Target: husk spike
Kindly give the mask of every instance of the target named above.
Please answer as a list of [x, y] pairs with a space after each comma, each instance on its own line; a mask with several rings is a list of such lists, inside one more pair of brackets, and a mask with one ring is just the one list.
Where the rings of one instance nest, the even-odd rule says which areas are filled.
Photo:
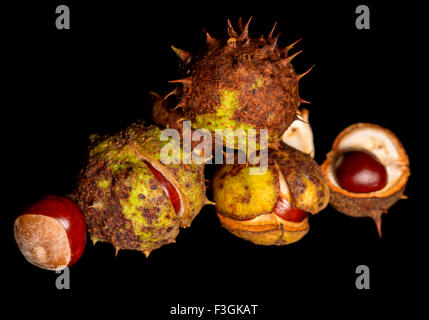
[[304, 50], [302, 50], [297, 52], [292, 55], [288, 56], [287, 57], [282, 59], [281, 61], [282, 65], [286, 66], [287, 65], [298, 55]]
[[313, 69], [315, 65], [314, 65], [311, 67], [305, 72], [301, 74], [297, 75], [298, 82], [300, 80], [305, 76]]
[[177, 48], [172, 45], [171, 46], [172, 50], [174, 51], [181, 60], [184, 63], [188, 63], [192, 55], [191, 53], [181, 49]]
[[248, 31], [250, 23], [253, 17], [251, 16], [248, 21], [244, 27], [242, 32], [240, 36], [240, 40], [243, 40], [248, 39]]
[[169, 83], [177, 83], [188, 84], [192, 84], [192, 78], [185, 78], [181, 79], [173, 80], [169, 81]]
[[267, 38], [270, 42], [271, 41], [273, 36], [273, 34], [277, 25], [277, 20], [274, 24], [274, 25], [271, 30]]
[[232, 25], [230, 20], [228, 18], [227, 23], [228, 25], [227, 32], [230, 38], [231, 37], [237, 38], [238, 36], [238, 35], [234, 29]]

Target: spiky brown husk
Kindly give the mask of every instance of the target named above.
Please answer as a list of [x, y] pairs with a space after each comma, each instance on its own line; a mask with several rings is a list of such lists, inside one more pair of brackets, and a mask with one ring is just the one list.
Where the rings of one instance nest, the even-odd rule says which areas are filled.
[[289, 51], [293, 45], [280, 49], [277, 44], [278, 36], [273, 38], [273, 32], [267, 37], [254, 38], [249, 36], [248, 31], [249, 22], [237, 33], [228, 20], [228, 33], [230, 37], [226, 43], [212, 38], [207, 33], [207, 47], [203, 52], [195, 56], [173, 47], [175, 51], [184, 63], [186, 70], [186, 78], [172, 81], [183, 85], [181, 99], [178, 106], [182, 108], [186, 117], [193, 121], [194, 128], [205, 128], [213, 131], [217, 129], [268, 129], [270, 139], [276, 146], [278, 139], [296, 118], [296, 110], [302, 101], [298, 92], [298, 82], [306, 73], [300, 75], [295, 72], [291, 62], [296, 55], [289, 55]]

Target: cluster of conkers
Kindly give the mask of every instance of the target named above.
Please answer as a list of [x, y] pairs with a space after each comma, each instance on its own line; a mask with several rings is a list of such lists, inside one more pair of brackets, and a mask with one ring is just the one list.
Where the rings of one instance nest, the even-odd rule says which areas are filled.
[[[401, 198], [409, 175], [408, 158], [397, 137], [391, 131], [376, 125], [360, 123], [349, 127], [339, 134], [321, 167], [314, 160], [313, 134], [308, 119], [308, 110], [298, 110], [299, 104], [308, 103], [299, 96], [299, 81], [308, 73], [296, 74], [291, 62], [299, 52], [290, 54], [296, 42], [284, 48], [279, 48], [273, 27], [268, 36], [256, 38], [249, 36], [249, 21], [244, 26], [240, 19], [236, 31], [228, 19], [228, 39], [224, 41], [215, 39], [206, 32], [206, 49], [197, 55], [172, 47], [180, 59], [186, 77], [172, 82], [181, 84], [165, 97], [154, 93], [153, 119], [157, 126], [135, 123], [118, 133], [102, 137], [95, 135], [91, 136], [86, 164], [79, 173], [78, 183], [71, 197], [47, 196], [28, 208], [15, 220], [14, 231], [16, 241], [25, 258], [39, 267], [52, 270], [69, 266], [78, 260], [84, 251], [88, 231], [94, 244], [99, 241], [110, 242], [117, 250], [126, 249], [141, 251], [147, 256], [154, 250], [175, 241], [180, 229], [189, 226], [205, 204], [214, 204], [221, 225], [236, 236], [260, 245], [286, 245], [297, 241], [309, 232], [309, 216], [318, 213], [330, 203], [337, 210], [351, 216], [366, 216], [374, 218], [381, 236], [381, 214]], [[193, 129], [205, 129], [212, 132], [218, 129], [268, 129], [268, 166], [260, 168], [249, 164], [230, 164], [218, 166], [213, 177], [211, 186], [214, 203], [207, 199], [203, 164], [183, 164], [183, 151], [169, 165], [161, 162], [161, 151], [167, 142], [161, 140], [162, 128], [177, 128], [182, 135], [182, 121], [186, 119], [191, 120]], [[251, 170], [263, 170], [258, 174], [250, 174]], [[176, 148], [182, 150], [181, 141]]]

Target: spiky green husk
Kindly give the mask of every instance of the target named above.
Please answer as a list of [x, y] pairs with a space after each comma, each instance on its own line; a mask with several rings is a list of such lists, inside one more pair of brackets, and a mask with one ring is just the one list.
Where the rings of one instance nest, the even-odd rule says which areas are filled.
[[[165, 244], [173, 242], [179, 231], [179, 226], [188, 226], [204, 204], [205, 199], [204, 166], [193, 164], [186, 165], [180, 164], [163, 165], [160, 161], [160, 150], [169, 142], [160, 140], [161, 130], [154, 126], [146, 127], [141, 124], [134, 124], [119, 133], [94, 141], [89, 150], [89, 157], [87, 165], [80, 172], [76, 196], [77, 200], [85, 215], [89, 231], [92, 239], [110, 242], [118, 249], [134, 249], [147, 253]], [[148, 161], [167, 176], [182, 196], [186, 206], [183, 216], [178, 216], [160, 184], [144, 161]]]

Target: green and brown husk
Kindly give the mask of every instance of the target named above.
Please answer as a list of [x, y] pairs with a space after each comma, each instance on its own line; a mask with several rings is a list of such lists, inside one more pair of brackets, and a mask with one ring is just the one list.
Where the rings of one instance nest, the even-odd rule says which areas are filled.
[[[84, 212], [92, 242], [105, 241], [113, 244], [117, 251], [121, 249], [129, 249], [142, 251], [147, 255], [153, 250], [166, 244], [174, 242], [180, 228], [189, 226], [202, 207], [207, 201], [205, 194], [204, 165], [188, 164], [173, 164], [165, 165], [160, 162], [160, 150], [167, 142], [160, 141], [161, 130], [157, 127], [153, 126], [146, 127], [136, 123], [117, 134], [95, 139], [89, 149], [89, 154], [86, 166], [81, 170], [78, 181], [78, 186], [75, 193], [78, 203]], [[161, 185], [145, 162], [148, 162], [165, 176], [175, 187], [181, 197], [183, 211], [180, 215], [176, 213], [169, 198], [163, 190]]]
[[280, 172], [284, 178], [288, 189], [287, 199], [293, 207], [315, 215], [328, 205], [330, 192], [322, 173], [317, 164], [312, 157], [284, 144], [279, 150], [270, 150], [268, 170], [264, 173], [259, 175], [253, 175], [248, 171], [252, 166], [243, 164], [225, 165], [219, 168], [214, 175], [213, 184], [213, 195], [219, 219], [222, 225], [233, 234], [257, 244], [266, 245], [282, 245], [295, 242], [302, 238], [309, 230], [308, 217], [301, 222], [292, 222], [281, 219], [272, 212], [281, 191], [280, 184]]
[[239, 33], [236, 32], [228, 19], [228, 32], [229, 38], [226, 42], [214, 39], [206, 32], [206, 47], [204, 51], [195, 55], [180, 49], [173, 48], [183, 62], [186, 78], [170, 82], [183, 84], [182, 89], [172, 91], [181, 98], [176, 108], [182, 108], [184, 116], [191, 121], [193, 128], [204, 128], [213, 132], [217, 129], [269, 129], [269, 143], [271, 147], [277, 147], [282, 134], [296, 118], [297, 107], [306, 100], [300, 99], [298, 87], [299, 80], [307, 73], [297, 74], [294, 70], [291, 61], [299, 52], [291, 55], [289, 51], [293, 48], [295, 43], [282, 49], [277, 44], [278, 36], [273, 37], [274, 28], [267, 37], [252, 38], [248, 32], [250, 20], [243, 28], [240, 21], [238, 27]]

